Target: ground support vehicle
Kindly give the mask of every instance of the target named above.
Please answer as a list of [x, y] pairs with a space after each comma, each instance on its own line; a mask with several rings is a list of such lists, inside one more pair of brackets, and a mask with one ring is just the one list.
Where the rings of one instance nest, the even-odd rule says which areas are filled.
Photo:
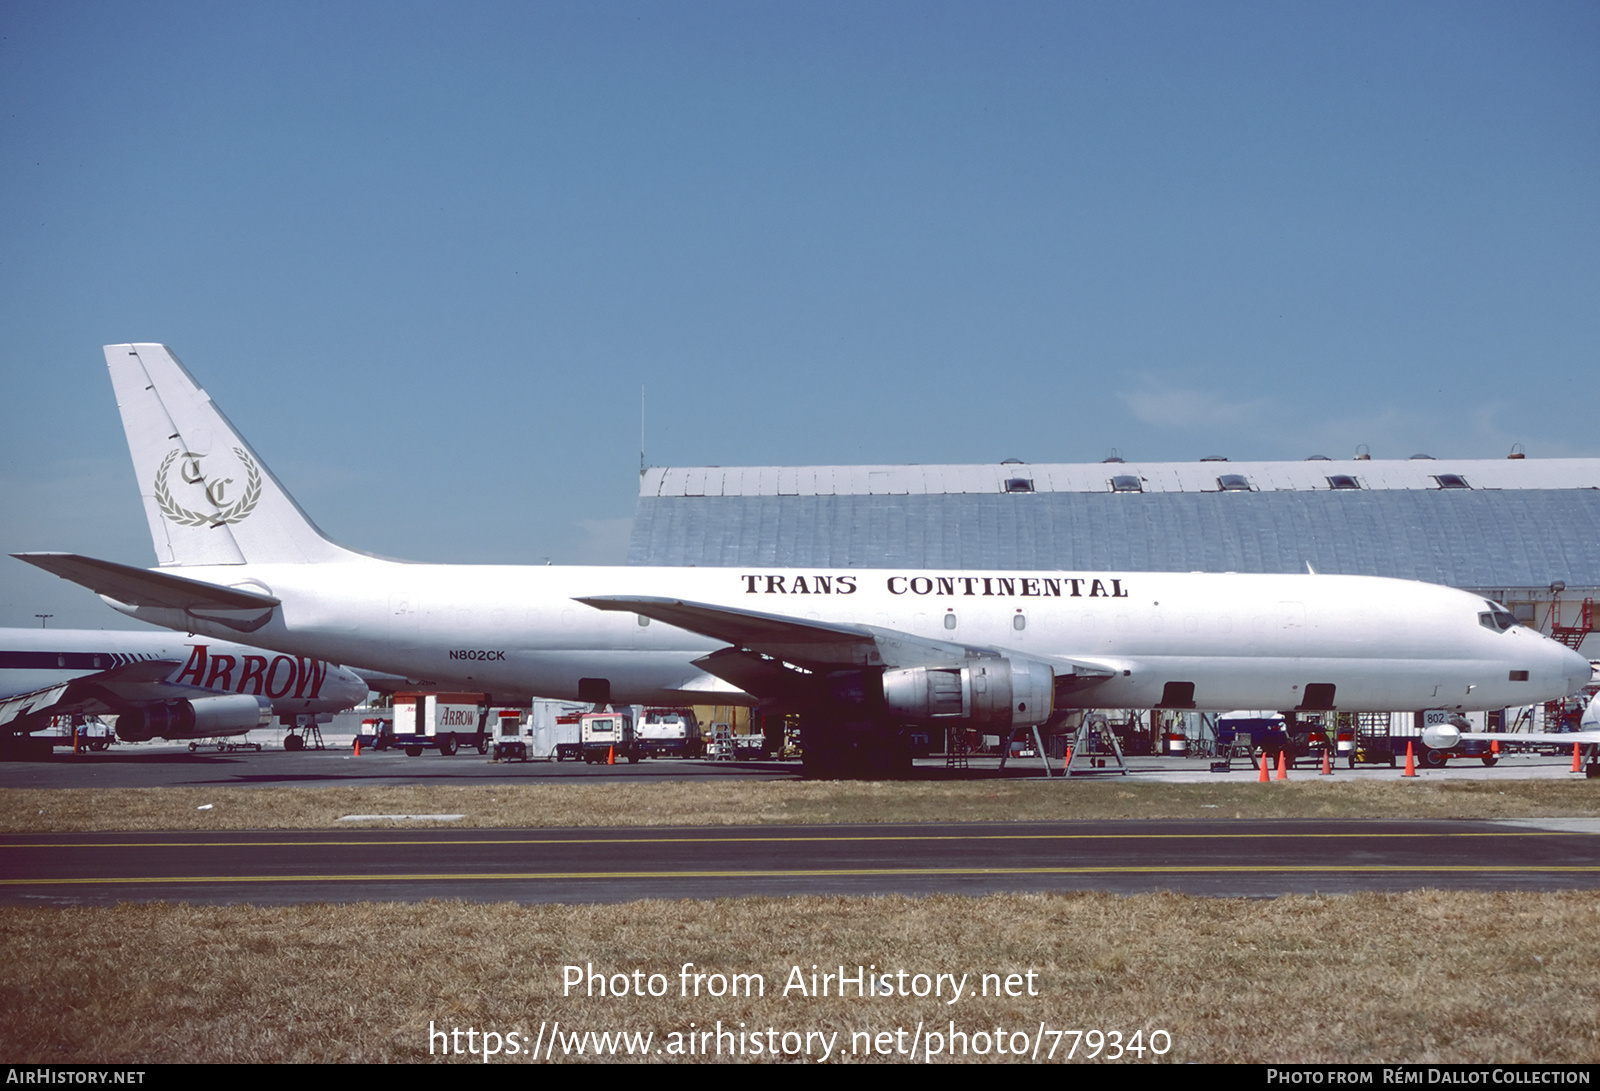
[[263, 747], [260, 743], [251, 741], [241, 741], [236, 737], [214, 737], [205, 739], [191, 740], [188, 746], [189, 752], [196, 752], [203, 746], [208, 748], [214, 746], [218, 752], [232, 752], [244, 750], [262, 751]]
[[442, 756], [453, 756], [462, 745], [474, 746], [480, 754], [488, 754], [490, 740], [486, 727], [488, 710], [482, 693], [449, 692], [445, 693], [395, 693], [394, 698], [394, 744], [411, 757], [420, 756], [424, 749], [436, 749]]
[[569, 712], [557, 717], [555, 728], [555, 740], [552, 753], [557, 762], [582, 760], [582, 745], [580, 735], [581, 712]]
[[705, 746], [696, 717], [692, 709], [647, 707], [643, 711], [637, 723], [637, 736], [642, 753], [652, 757], [698, 758], [704, 755]]
[[497, 762], [515, 760], [525, 762], [530, 758], [529, 740], [522, 730], [524, 718], [523, 713], [517, 709], [503, 708], [491, 710], [489, 722], [493, 730], [493, 741], [491, 745], [491, 759]]
[[645, 756], [635, 732], [634, 718], [631, 711], [586, 712], [580, 716], [580, 745], [582, 759], [588, 763], [609, 763], [624, 759], [635, 764]]
[[1296, 747], [1289, 730], [1288, 720], [1283, 714], [1271, 711], [1254, 711], [1238, 710], [1219, 715], [1216, 728], [1218, 751], [1231, 757], [1247, 755], [1252, 763], [1259, 762], [1259, 755], [1265, 755], [1274, 766], [1280, 753], [1288, 753], [1291, 765]]
[[392, 717], [364, 718], [352, 745], [358, 745], [364, 750], [369, 749], [381, 751], [395, 746], [394, 722]]
[[72, 714], [52, 718], [50, 732], [35, 737], [44, 741], [43, 745], [48, 749], [56, 747], [73, 748], [75, 744], [78, 751], [98, 751], [106, 749], [116, 741], [114, 727], [97, 717]]

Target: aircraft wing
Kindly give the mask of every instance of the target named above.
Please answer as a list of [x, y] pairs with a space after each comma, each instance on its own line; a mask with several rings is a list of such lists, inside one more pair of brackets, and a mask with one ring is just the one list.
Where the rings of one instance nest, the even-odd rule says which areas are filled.
[[1490, 732], [1462, 732], [1460, 738], [1464, 741], [1490, 741], [1514, 745], [1518, 744], [1547, 746], [1552, 745], [1591, 744], [1600, 743], [1600, 730], [1583, 730], [1572, 732], [1541, 732], [1537, 733], [1509, 732], [1500, 733]]
[[60, 700], [72, 683], [66, 682], [12, 697], [0, 702], [0, 728], [20, 718], [46, 714], [60, 703]]
[[[631, 612], [725, 642], [731, 645], [696, 661], [697, 666], [760, 697], [791, 698], [806, 686], [802, 671], [815, 672], [864, 667], [906, 668], [1005, 656], [1005, 650], [930, 639], [892, 629], [853, 623], [824, 622], [668, 598], [644, 596], [590, 596], [575, 600], [598, 609]], [[1042, 656], [1054, 669], [1058, 685], [1078, 689], [1099, 683], [1116, 672], [1104, 665], [1057, 656]]]
[[26, 726], [13, 726], [12, 730], [36, 730], [47, 717], [77, 713], [108, 713], [166, 700], [178, 700], [211, 695], [210, 691], [191, 686], [171, 683], [165, 679], [181, 665], [172, 660], [139, 660], [0, 701], [0, 729], [25, 719], [31, 722]]
[[[635, 596], [592, 596], [576, 600], [597, 609], [632, 612], [733, 645], [811, 667], [829, 666], [896, 665], [883, 660], [873, 633], [867, 626], [800, 619], [666, 598]], [[948, 645], [943, 658], [964, 658], [965, 652], [956, 645]]]
[[12, 554], [17, 558], [86, 587], [97, 594], [131, 606], [178, 610], [197, 618], [221, 622], [235, 628], [251, 631], [265, 624], [281, 601], [272, 596], [242, 589], [226, 587], [180, 576], [67, 553], [36, 552]]

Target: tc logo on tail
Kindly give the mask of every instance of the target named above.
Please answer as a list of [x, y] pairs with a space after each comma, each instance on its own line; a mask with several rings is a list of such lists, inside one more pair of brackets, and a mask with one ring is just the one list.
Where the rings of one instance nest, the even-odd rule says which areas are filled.
[[[242, 491], [235, 490], [236, 479], [205, 472], [201, 461], [210, 457], [176, 448], [165, 457], [157, 471], [154, 481], [154, 495], [159, 508], [167, 519], [181, 526], [200, 527], [239, 523], [253, 512], [261, 496], [261, 477], [256, 463], [244, 449], [234, 446], [233, 451], [245, 476]], [[185, 508], [174, 499], [169, 484], [169, 475], [175, 462], [179, 465], [179, 477], [191, 490], [198, 489], [216, 510], [210, 514]], [[229, 503], [229, 498], [236, 493], [238, 498]]]

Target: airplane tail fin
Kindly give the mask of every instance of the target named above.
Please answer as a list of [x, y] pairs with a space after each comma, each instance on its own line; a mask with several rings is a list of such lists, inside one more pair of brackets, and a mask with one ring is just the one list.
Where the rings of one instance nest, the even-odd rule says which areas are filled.
[[106, 345], [104, 349], [160, 566], [260, 563], [305, 563], [340, 559], [350, 552], [328, 540], [304, 513], [167, 346], [156, 344]]

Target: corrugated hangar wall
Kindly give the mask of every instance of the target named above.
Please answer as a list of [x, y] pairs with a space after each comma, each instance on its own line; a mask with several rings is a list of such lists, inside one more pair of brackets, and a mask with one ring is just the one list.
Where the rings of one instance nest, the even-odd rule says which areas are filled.
[[628, 563], [671, 566], [892, 567], [937, 569], [1306, 572], [1364, 574], [1416, 579], [1476, 590], [1547, 591], [1558, 580], [1573, 593], [1600, 590], [1600, 460], [1415, 460], [1393, 461], [845, 467], [675, 468], [650, 470], [642, 477]]
[[1546, 587], [1557, 579], [1572, 587], [1600, 587], [1600, 492], [1541, 491], [1303, 494], [1287, 493], [1098, 495], [1082, 494], [711, 497], [641, 498], [630, 545], [629, 564], [674, 566], [883, 567], [930, 569], [1194, 571], [1303, 574], [1308, 563], [1319, 573], [1371, 574], [1469, 587]]

